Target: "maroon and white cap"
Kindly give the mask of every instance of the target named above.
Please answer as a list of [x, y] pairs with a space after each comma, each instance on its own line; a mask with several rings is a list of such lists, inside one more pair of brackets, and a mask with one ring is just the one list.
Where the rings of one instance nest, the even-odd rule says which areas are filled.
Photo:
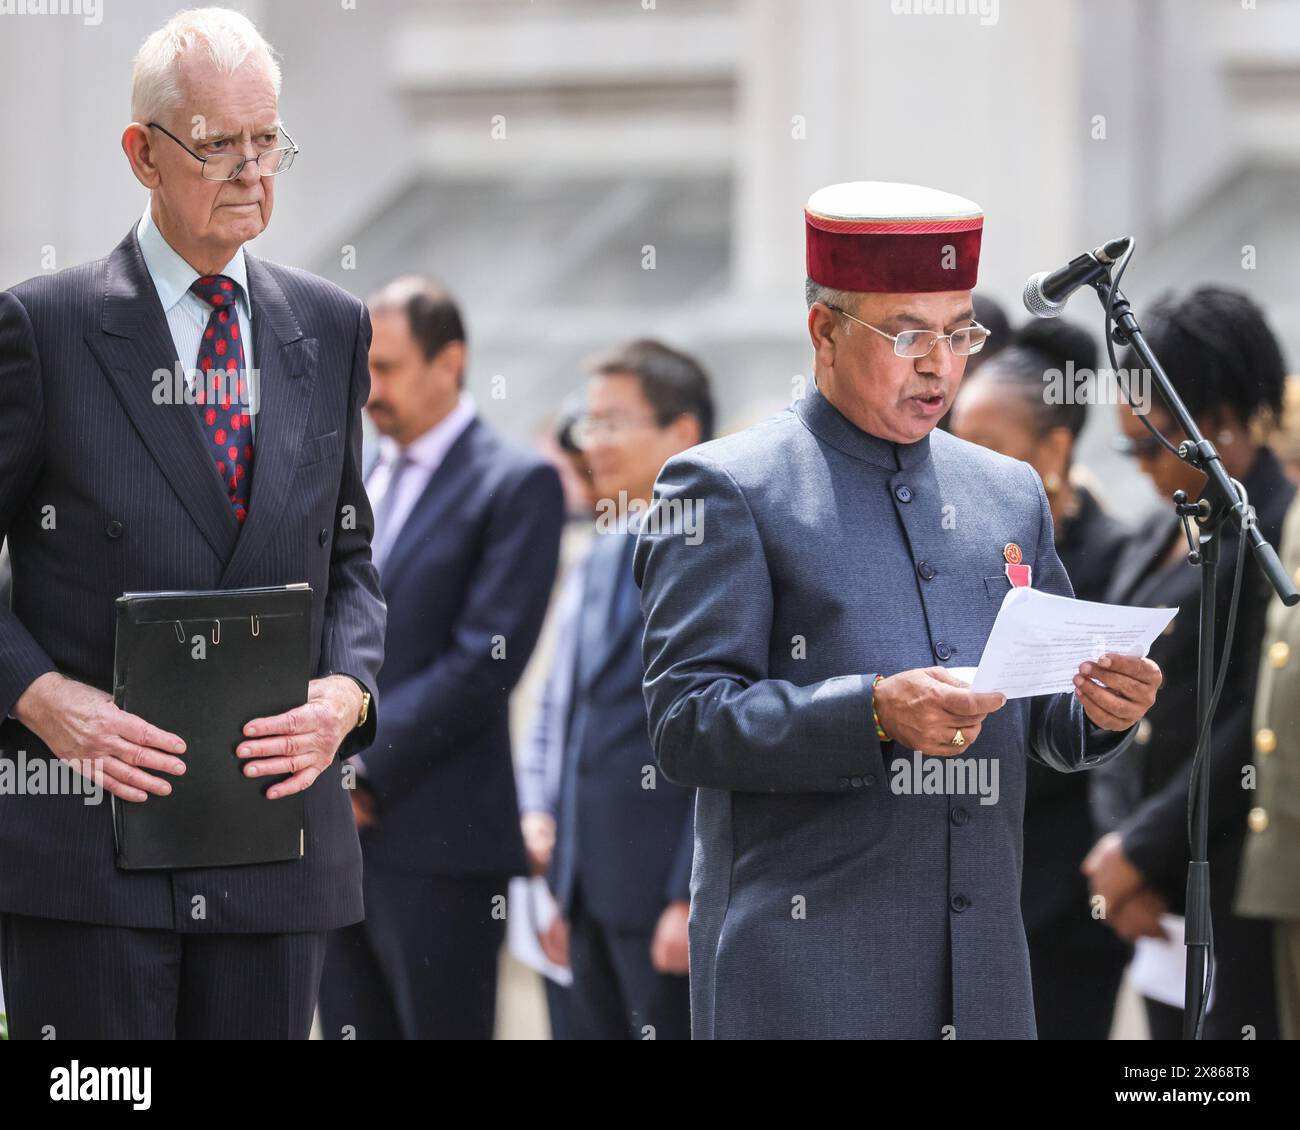
[[888, 182], [858, 181], [824, 187], [811, 196], [805, 210], [808, 278], [826, 287], [853, 292], [888, 293], [938, 292], [973, 289], [976, 282], [984, 216], [980, 206], [965, 198], [923, 186]]

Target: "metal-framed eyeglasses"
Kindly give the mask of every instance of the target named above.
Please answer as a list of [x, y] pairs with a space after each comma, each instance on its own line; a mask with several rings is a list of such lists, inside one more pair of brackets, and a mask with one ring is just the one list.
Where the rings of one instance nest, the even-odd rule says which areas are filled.
[[278, 127], [278, 132], [283, 134], [289, 145], [267, 149], [253, 157], [235, 153], [221, 153], [204, 156], [196, 152], [163, 126], [155, 122], [149, 122], [147, 126], [158, 130], [170, 138], [201, 163], [201, 173], [204, 179], [220, 182], [235, 180], [248, 162], [255, 162], [262, 177], [275, 176], [290, 168], [299, 148], [282, 125]]
[[927, 356], [939, 340], [946, 340], [953, 355], [966, 356], [975, 353], [982, 349], [990, 334], [988, 329], [977, 323], [955, 330], [948, 334], [940, 334], [935, 331], [923, 329], [906, 330], [896, 335], [888, 333], [863, 321], [839, 307], [827, 304], [829, 308], [892, 341], [897, 356], [913, 359]]
[[654, 426], [667, 427], [655, 415], [635, 416], [595, 416], [584, 414], [576, 419], [571, 426], [570, 433], [571, 438], [578, 449], [584, 451], [602, 440], [614, 440], [638, 428]]

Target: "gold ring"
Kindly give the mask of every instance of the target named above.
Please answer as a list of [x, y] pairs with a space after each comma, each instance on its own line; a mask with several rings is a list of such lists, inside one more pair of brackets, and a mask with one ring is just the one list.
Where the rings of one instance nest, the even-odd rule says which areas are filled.
[[957, 747], [965, 746], [966, 740], [960, 728], [955, 731], [955, 733], [950, 744]]

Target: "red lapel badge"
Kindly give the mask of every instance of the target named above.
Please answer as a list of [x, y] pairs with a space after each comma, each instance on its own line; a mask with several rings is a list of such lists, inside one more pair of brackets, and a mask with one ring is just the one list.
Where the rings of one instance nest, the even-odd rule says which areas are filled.
[[1003, 550], [1003, 555], [1006, 562], [1005, 571], [1010, 582], [1013, 587], [1031, 587], [1032, 566], [1023, 563], [1023, 554], [1021, 549], [1015, 542], [1006, 544]]

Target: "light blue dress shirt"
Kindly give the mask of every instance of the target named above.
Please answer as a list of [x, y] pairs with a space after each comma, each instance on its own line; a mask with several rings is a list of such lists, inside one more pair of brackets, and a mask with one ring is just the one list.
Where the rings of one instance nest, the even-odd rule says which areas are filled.
[[[188, 288], [202, 276], [168, 244], [146, 208], [137, 228], [137, 234], [145, 265], [157, 291], [182, 368], [185, 372], [187, 386], [192, 392], [197, 375], [195, 367], [201, 338], [210, 318], [212, 307]], [[236, 282], [236, 314], [244, 347], [245, 376], [251, 429], [256, 442], [260, 385], [260, 375], [254, 366], [251, 300], [249, 295], [244, 250], [240, 247], [227, 265], [219, 272]]]

